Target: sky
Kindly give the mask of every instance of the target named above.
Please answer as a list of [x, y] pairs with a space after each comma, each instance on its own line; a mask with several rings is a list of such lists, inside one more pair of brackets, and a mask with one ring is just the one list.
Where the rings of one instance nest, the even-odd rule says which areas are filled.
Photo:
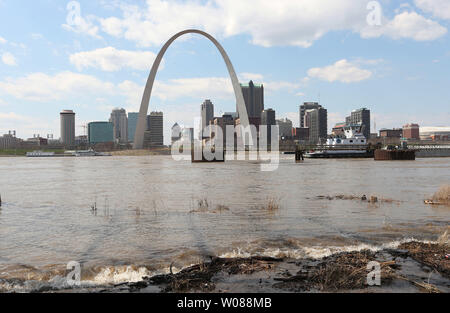
[[[299, 105], [306, 101], [319, 101], [328, 111], [328, 128], [343, 120], [354, 109], [366, 107], [372, 111], [372, 132], [383, 128], [400, 127], [404, 124], [414, 122], [424, 126], [450, 126], [450, 46], [449, 42], [450, 0], [371, 1], [363, 0], [208, 0], [146, 0], [100, 0], [78, 1], [52, 0], [0, 0], [0, 135], [16, 129], [18, 137], [27, 138], [35, 134], [60, 136], [59, 111], [70, 108], [76, 112], [77, 135], [82, 135], [87, 122], [108, 120], [112, 109], [121, 106], [129, 112], [138, 111], [147, 77], [156, 55], [167, 40], [177, 32], [190, 28], [203, 30], [214, 36], [228, 53], [241, 82], [263, 83], [265, 88], [265, 107], [274, 109], [278, 118], [288, 117], [295, 125], [299, 124]], [[201, 35], [182, 36], [170, 46], [159, 69], [150, 104], [150, 111], [164, 111], [165, 143], [170, 141], [170, 127], [175, 123], [193, 127], [195, 118], [200, 116], [200, 105], [206, 99], [211, 99], [215, 106], [215, 115], [235, 110], [235, 99], [226, 66], [214, 45]]]

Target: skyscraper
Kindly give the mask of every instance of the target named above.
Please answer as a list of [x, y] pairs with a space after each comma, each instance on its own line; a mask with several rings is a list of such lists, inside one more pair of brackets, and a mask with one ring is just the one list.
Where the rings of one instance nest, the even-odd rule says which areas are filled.
[[61, 139], [61, 143], [68, 147], [76, 145], [75, 144], [75, 113], [71, 110], [63, 110], [60, 114], [60, 123]]
[[[247, 84], [241, 84], [241, 87], [246, 107], [249, 118], [260, 118], [261, 114], [264, 109], [264, 88], [262, 84], [254, 84], [252, 80]], [[238, 112], [238, 109], [235, 110]]]
[[173, 144], [177, 141], [181, 139], [182, 134], [182, 130], [178, 123], [176, 123], [172, 126], [171, 131], [171, 144]]
[[358, 125], [362, 126], [362, 132], [364, 136], [368, 139], [370, 138], [371, 125], [370, 124], [370, 112], [371, 111], [366, 108], [359, 108], [361, 109], [354, 110], [352, 111], [350, 116], [346, 118], [346, 121], [347, 125]]
[[90, 144], [105, 143], [114, 142], [114, 136], [113, 138], [114, 131], [114, 127], [112, 122], [109, 122], [103, 121], [101, 122], [92, 122], [88, 124], [88, 140]]
[[327, 137], [327, 110], [322, 107], [318, 107], [320, 108], [306, 110], [304, 119], [305, 123], [305, 126], [309, 128], [309, 140], [314, 143], [319, 143], [317, 142], [324, 141]]
[[129, 112], [128, 115], [128, 131], [127, 129], [128, 137], [128, 141], [133, 143], [136, 130], [139, 113], [135, 112]]
[[[213, 119], [214, 117], [214, 106], [212, 102], [208, 99], [202, 103], [201, 108], [201, 128], [200, 133], [203, 134], [204, 129], [208, 126]], [[206, 137], [202, 135], [198, 138], [203, 138]]]
[[156, 147], [164, 145], [163, 124], [163, 112], [152, 112], [148, 117], [149, 129], [145, 132], [144, 139], [144, 147]]
[[307, 110], [316, 109], [323, 107], [316, 102], [304, 102], [303, 105], [300, 105], [299, 112], [299, 116], [300, 128], [302, 128], [306, 127], [305, 124], [305, 114]]
[[279, 137], [282, 138], [291, 138], [292, 136], [292, 131], [293, 125], [292, 121], [287, 118], [283, 118], [285, 119], [280, 119], [276, 120], [276, 123], [279, 127]]
[[128, 122], [127, 115], [125, 109], [117, 109], [119, 108], [112, 110], [111, 116], [109, 121], [113, 123], [114, 131], [114, 142], [124, 144], [128, 143]]
[[270, 109], [264, 110], [262, 111], [261, 116], [261, 126], [264, 125], [268, 126], [267, 127], [267, 144], [270, 145], [271, 143], [271, 138], [272, 140], [271, 134], [272, 126], [277, 124], [276, 123], [275, 112], [273, 109], [269, 108]]

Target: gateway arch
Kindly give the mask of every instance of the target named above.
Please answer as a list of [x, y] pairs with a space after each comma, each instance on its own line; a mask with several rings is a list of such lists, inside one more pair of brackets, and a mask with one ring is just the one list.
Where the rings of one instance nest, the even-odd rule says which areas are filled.
[[233, 66], [227, 54], [221, 45], [214, 37], [207, 33], [196, 29], [190, 29], [178, 33], [168, 40], [156, 57], [146, 84], [141, 104], [135, 136], [133, 148], [136, 149], [142, 149], [144, 142], [144, 133], [146, 129], [146, 117], [148, 113], [149, 103], [156, 75], [163, 57], [169, 46], [178, 38], [183, 35], [190, 33], [194, 33], [202, 35], [210, 40], [214, 44], [221, 54], [224, 61], [227, 67], [232, 83], [236, 99], [238, 113], [244, 130], [249, 132], [250, 140], [252, 140], [249, 125], [249, 120], [240, 84]]

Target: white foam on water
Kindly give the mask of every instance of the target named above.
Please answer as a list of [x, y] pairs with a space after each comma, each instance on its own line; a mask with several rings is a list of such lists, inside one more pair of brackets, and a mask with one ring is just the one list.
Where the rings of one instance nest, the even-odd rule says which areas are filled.
[[142, 281], [144, 277], [148, 277], [153, 275], [152, 272], [145, 267], [134, 268], [133, 266], [117, 266], [113, 267], [107, 267], [99, 272], [93, 279], [92, 282], [99, 285], [103, 285], [118, 284], [126, 282], [137, 282]]
[[408, 238], [377, 245], [373, 245], [361, 243], [357, 245], [339, 246], [333, 246], [325, 247], [319, 246], [292, 248], [266, 248], [261, 251], [256, 252], [251, 249], [239, 248], [223, 253], [218, 257], [225, 258], [246, 258], [254, 256], [260, 256], [278, 258], [286, 258], [297, 259], [308, 258], [319, 259], [339, 253], [344, 252], [355, 252], [365, 250], [369, 250], [374, 252], [386, 249], [394, 249], [404, 243], [415, 241], [425, 243], [437, 243], [434, 241], [421, 241], [414, 238]]

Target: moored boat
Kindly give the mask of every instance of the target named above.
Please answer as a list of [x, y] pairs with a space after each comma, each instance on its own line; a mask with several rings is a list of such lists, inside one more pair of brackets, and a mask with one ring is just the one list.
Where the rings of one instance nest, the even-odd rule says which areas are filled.
[[344, 126], [344, 131], [345, 137], [336, 137], [328, 138], [326, 145], [315, 150], [311, 150], [304, 154], [306, 158], [368, 158], [373, 157], [373, 152], [368, 150], [367, 140], [363, 134], [362, 134], [360, 125]]

